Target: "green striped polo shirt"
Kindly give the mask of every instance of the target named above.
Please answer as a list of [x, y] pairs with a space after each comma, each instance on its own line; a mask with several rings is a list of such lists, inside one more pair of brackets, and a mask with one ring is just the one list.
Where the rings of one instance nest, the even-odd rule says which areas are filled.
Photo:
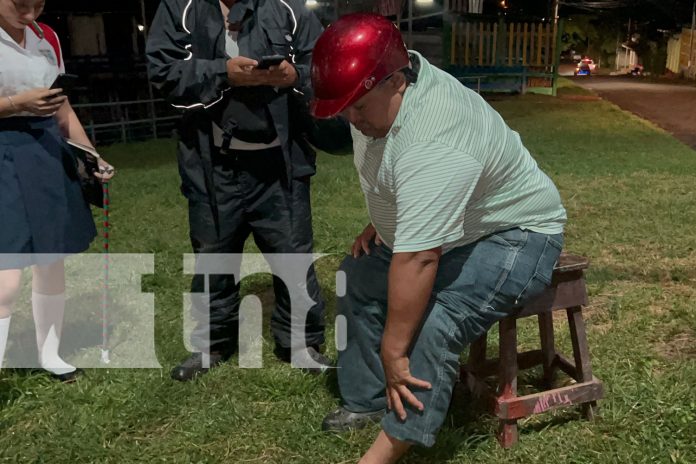
[[366, 137], [353, 127], [354, 158], [371, 221], [386, 245], [396, 252], [416, 252], [443, 246], [443, 252], [473, 242], [492, 233], [516, 227], [545, 234], [562, 233], [566, 217], [558, 190], [550, 179], [539, 167], [521, 141], [519, 134], [509, 128], [500, 115], [477, 94], [443, 71], [431, 65], [418, 52], [410, 52], [420, 63], [418, 81], [407, 88], [398, 114], [389, 134], [381, 139]]

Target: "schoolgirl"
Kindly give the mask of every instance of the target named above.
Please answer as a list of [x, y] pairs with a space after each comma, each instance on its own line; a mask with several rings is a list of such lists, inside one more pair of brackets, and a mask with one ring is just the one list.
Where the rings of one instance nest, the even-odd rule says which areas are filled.
[[[12, 308], [18, 296], [23, 268], [32, 266], [32, 304], [40, 366], [58, 380], [71, 382], [81, 372], [58, 356], [65, 303], [64, 257], [85, 251], [97, 233], [89, 207], [84, 198], [64, 139], [68, 138], [88, 146], [92, 145], [70, 104], [60, 89], [48, 89], [60, 73], [65, 71], [59, 40], [54, 31], [47, 26], [36, 22], [45, 5], [45, 0], [0, 0], [0, 370], [2, 366], [8, 335]], [[103, 181], [109, 180], [115, 172], [109, 164], [100, 158], [100, 172], [94, 175]]]

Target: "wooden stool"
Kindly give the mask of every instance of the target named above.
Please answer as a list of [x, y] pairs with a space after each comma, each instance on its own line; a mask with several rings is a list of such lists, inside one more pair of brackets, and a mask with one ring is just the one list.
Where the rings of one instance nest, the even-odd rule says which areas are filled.
[[[474, 395], [487, 397], [495, 414], [499, 419], [498, 439], [502, 447], [509, 448], [518, 441], [517, 420], [558, 407], [581, 405], [584, 416], [588, 419], [593, 418], [596, 401], [603, 397], [602, 382], [593, 376], [584, 322], [582, 315], [582, 306], [588, 302], [584, 273], [589, 264], [585, 257], [562, 253], [554, 270], [552, 285], [532, 302], [499, 322], [499, 359], [486, 359], [486, 334], [481, 337], [471, 345], [468, 362], [461, 369], [461, 377]], [[541, 345], [541, 349], [521, 353], [517, 353], [517, 339], [516, 320], [534, 315], [538, 317]], [[574, 363], [556, 351], [554, 342], [553, 311], [566, 310], [572, 342]], [[545, 390], [535, 394], [517, 396], [517, 381], [518, 369], [526, 369], [539, 365], [543, 366]], [[560, 369], [576, 380], [576, 384], [560, 388], [550, 388], [556, 368]], [[494, 394], [482, 380], [498, 372], [498, 391]]]

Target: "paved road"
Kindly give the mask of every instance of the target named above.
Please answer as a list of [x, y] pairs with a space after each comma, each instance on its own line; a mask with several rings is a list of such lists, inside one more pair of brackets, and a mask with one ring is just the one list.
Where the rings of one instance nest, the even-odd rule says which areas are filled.
[[647, 83], [635, 79], [620, 77], [598, 77], [594, 76], [590, 78], [575, 78], [574, 82], [591, 90], [620, 107], [654, 123], [671, 133], [678, 139], [696, 149], [696, 87], [681, 85]]

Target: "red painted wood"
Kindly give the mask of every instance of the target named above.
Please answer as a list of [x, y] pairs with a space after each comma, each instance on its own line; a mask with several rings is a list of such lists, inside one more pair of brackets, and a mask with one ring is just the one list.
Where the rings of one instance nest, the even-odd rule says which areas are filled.
[[[513, 446], [518, 440], [517, 420], [560, 407], [582, 405], [584, 415], [590, 419], [594, 416], [597, 401], [603, 397], [603, 384], [592, 375], [590, 356], [581, 308], [588, 303], [584, 272], [590, 263], [585, 257], [569, 254], [562, 254], [555, 269], [551, 287], [534, 301], [519, 310], [513, 315], [499, 322], [499, 359], [486, 359], [486, 336], [482, 337], [471, 345], [468, 363], [461, 368], [463, 378], [474, 394], [490, 401], [499, 420], [498, 440], [505, 449]], [[517, 354], [516, 319], [533, 315], [538, 315], [541, 349]], [[556, 351], [552, 313], [557, 310], [566, 310], [573, 349], [574, 364]], [[530, 395], [517, 397], [517, 377], [519, 369], [526, 369], [538, 365], [543, 365], [546, 390]], [[577, 379], [577, 384], [554, 389], [550, 388], [554, 372], [559, 369]], [[498, 391], [494, 394], [482, 379], [498, 371]]]

